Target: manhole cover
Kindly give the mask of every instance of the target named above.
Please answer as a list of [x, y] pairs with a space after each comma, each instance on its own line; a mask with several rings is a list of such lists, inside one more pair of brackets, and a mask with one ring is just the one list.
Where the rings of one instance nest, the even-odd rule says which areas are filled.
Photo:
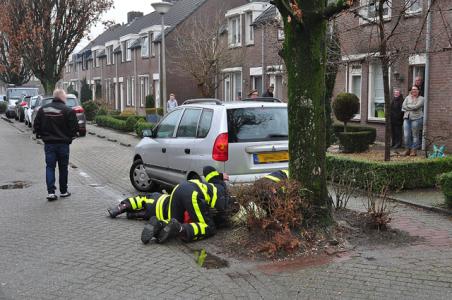
[[31, 186], [31, 183], [22, 181], [13, 181], [15, 182], [8, 183], [0, 186], [0, 189], [6, 190], [13, 189], [22, 189], [27, 188]]

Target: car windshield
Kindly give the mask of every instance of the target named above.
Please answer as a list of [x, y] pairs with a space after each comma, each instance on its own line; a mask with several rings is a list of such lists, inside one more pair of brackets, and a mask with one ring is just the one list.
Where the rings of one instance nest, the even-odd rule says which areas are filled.
[[259, 107], [255, 108], [247, 108], [231, 109], [227, 111], [229, 140], [230, 143], [245, 142], [271, 141], [278, 140], [288, 140], [288, 115], [286, 107]]
[[9, 98], [13, 98], [18, 99], [22, 98], [24, 96], [34, 96], [38, 95], [38, 89], [22, 89], [19, 88], [15, 89], [8, 89], [7, 92]]
[[66, 105], [71, 108], [79, 105], [78, 102], [79, 101], [75, 98], [67, 98]]

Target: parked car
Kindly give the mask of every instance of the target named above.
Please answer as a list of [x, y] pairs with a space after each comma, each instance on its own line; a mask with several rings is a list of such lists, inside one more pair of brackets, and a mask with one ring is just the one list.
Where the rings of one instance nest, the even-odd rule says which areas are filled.
[[154, 189], [157, 184], [168, 186], [174, 186], [183, 180], [201, 178], [203, 166], [210, 165], [229, 174], [231, 182], [251, 182], [273, 171], [288, 167], [288, 119], [287, 104], [278, 102], [247, 101], [233, 102], [224, 102], [214, 99], [198, 99], [187, 101], [173, 111], [167, 114], [153, 130], [144, 132], [144, 137], [136, 147], [132, 165], [130, 169], [130, 179], [133, 186], [139, 191], [146, 192]]
[[73, 109], [77, 116], [79, 128], [79, 136], [84, 137], [82, 136], [86, 136], [86, 118], [84, 109], [81, 105], [80, 101], [79, 100], [76, 96], [72, 94], [68, 94], [67, 97], [66, 105], [71, 108]]
[[38, 95], [39, 88], [13, 87], [7, 89], [6, 100], [8, 103], [8, 107], [6, 112], [6, 116], [9, 118], [16, 118], [17, 114], [16, 113], [16, 103], [21, 100], [25, 96], [34, 96]]
[[25, 110], [25, 125], [26, 125], [31, 128], [32, 126], [32, 124], [31, 119], [32, 115], [34, 108], [35, 110], [36, 104], [40, 96], [34, 96], [30, 98], [30, 102], [29, 107], [26, 107]]
[[25, 112], [27, 108], [28, 108], [30, 104], [31, 96], [23, 96], [21, 100], [17, 102], [16, 103], [16, 114], [15, 119], [19, 121], [20, 122], [24, 122], [25, 120]]
[[[66, 105], [72, 109], [76, 114], [78, 120], [79, 130], [78, 134], [82, 137], [86, 135], [86, 121], [85, 112], [78, 99], [74, 94], [68, 94], [67, 97]], [[36, 104], [31, 115], [31, 122], [33, 127], [36, 116], [38, 112], [41, 107], [50, 103], [54, 100], [52, 96], [38, 96]]]

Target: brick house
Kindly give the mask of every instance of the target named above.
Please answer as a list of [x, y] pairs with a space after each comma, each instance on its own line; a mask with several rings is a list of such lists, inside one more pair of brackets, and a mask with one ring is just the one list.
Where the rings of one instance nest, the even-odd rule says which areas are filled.
[[[158, 108], [160, 104], [159, 93], [160, 36], [161, 28], [161, 16], [155, 12], [145, 15], [132, 11], [128, 16], [127, 24], [117, 25], [102, 33], [80, 52], [72, 56], [58, 85], [68, 90], [70, 86], [80, 93], [82, 80], [86, 79], [92, 91], [93, 99], [98, 98], [110, 108], [118, 110], [133, 109], [138, 113], [144, 113], [146, 95], [155, 95], [155, 103]], [[199, 18], [214, 13], [219, 10], [232, 8], [247, 2], [246, 0], [231, 0], [227, 1], [215, 0], [173, 0], [173, 6], [165, 16], [166, 36], [166, 49], [172, 48], [175, 42], [173, 33], [175, 28], [182, 28], [188, 25], [191, 18]], [[167, 56], [167, 91], [177, 95], [180, 102], [186, 99], [200, 96], [198, 89], [189, 74], [181, 72], [171, 72], [173, 62]]]
[[[446, 28], [444, 24], [452, 24], [451, 2], [447, 0], [438, 0], [431, 9], [431, 47], [427, 56], [426, 51], [426, 36], [428, 0], [393, 0], [391, 6], [386, 6], [384, 16], [386, 29], [390, 31], [399, 20], [399, 25], [394, 31], [394, 36], [389, 43], [389, 51], [395, 55], [390, 68], [390, 83], [391, 91], [396, 88], [400, 89], [403, 95], [407, 97], [409, 88], [413, 85], [416, 77], [421, 76], [427, 80], [429, 85], [424, 87], [426, 91], [426, 114], [424, 120], [427, 125], [427, 137], [440, 136], [448, 137], [446, 143], [448, 149], [452, 149], [452, 136], [448, 136], [452, 124], [452, 104], [447, 93], [448, 83], [452, 77], [452, 69], [451, 65], [452, 55], [450, 40], [451, 33], [450, 28]], [[356, 1], [352, 11], [358, 11], [362, 18], [351, 12], [345, 13], [334, 21], [338, 29], [342, 51], [342, 63], [336, 79], [335, 94], [345, 91], [356, 94], [360, 99], [361, 106], [360, 112], [353, 121], [357, 123], [374, 126], [377, 130], [379, 141], [384, 139], [384, 101], [382, 71], [381, 64], [377, 58], [378, 54], [377, 35], [376, 26], [371, 24], [364, 18], [371, 19], [375, 14], [375, 2], [367, 0]], [[425, 73], [428, 65], [430, 72]]]
[[274, 96], [287, 102], [287, 90], [285, 82], [284, 69], [284, 63], [278, 53], [282, 46], [284, 35], [281, 25], [280, 16], [276, 8], [267, 1], [253, 1], [251, 2], [234, 8], [226, 12], [227, 26], [227, 31], [224, 38], [228, 40], [229, 51], [234, 52], [240, 52], [239, 56], [243, 56], [241, 61], [222, 70], [222, 83], [219, 88], [217, 97], [225, 101], [231, 101], [246, 98], [251, 90], [257, 89], [261, 96], [271, 84], [275, 87]]

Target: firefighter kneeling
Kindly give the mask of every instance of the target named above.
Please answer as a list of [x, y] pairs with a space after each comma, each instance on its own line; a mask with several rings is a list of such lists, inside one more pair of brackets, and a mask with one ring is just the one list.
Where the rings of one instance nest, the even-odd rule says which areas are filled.
[[150, 218], [150, 222], [144, 226], [141, 239], [145, 245], [155, 238], [157, 243], [165, 243], [169, 238], [178, 237], [186, 242], [194, 241], [209, 237], [215, 234], [217, 226], [225, 221], [225, 212], [229, 204], [229, 197], [227, 187], [225, 182], [227, 174], [219, 173], [214, 167], [204, 167], [203, 174], [207, 183], [202, 182], [198, 180], [192, 180], [181, 183], [175, 187], [170, 197], [167, 209], [161, 209], [157, 207], [156, 215]]

